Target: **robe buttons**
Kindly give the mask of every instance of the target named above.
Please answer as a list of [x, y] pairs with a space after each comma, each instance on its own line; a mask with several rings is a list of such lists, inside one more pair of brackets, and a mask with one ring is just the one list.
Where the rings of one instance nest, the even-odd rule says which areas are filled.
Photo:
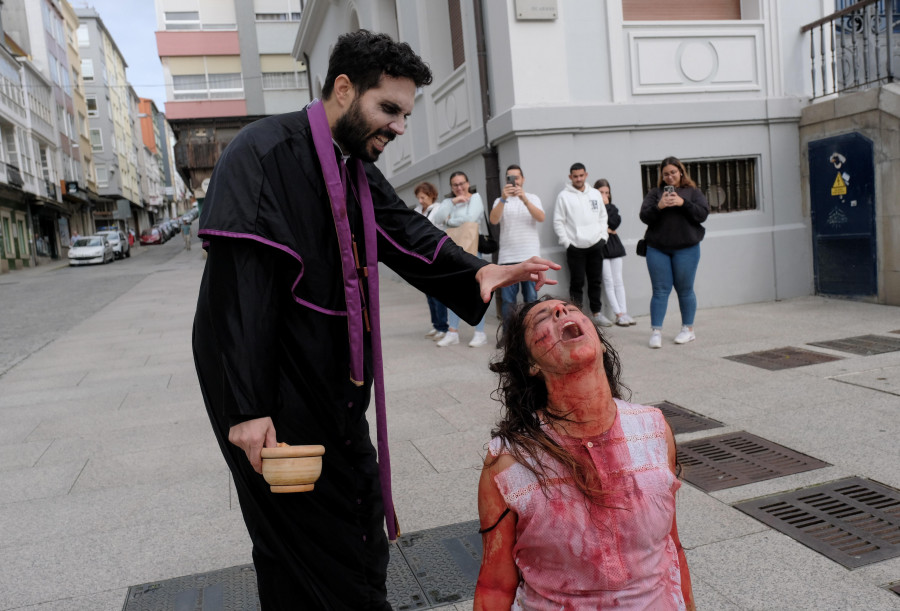
[[352, 408], [354, 405], [354, 404], [351, 400], [347, 405], [348, 408]]
[[587, 444], [586, 444], [588, 448], [592, 448], [594, 444], [591, 442], [587, 442]]

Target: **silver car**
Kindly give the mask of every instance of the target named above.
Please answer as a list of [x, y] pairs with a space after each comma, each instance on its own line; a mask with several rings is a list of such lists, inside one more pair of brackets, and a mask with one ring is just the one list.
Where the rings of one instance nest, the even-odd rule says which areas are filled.
[[111, 244], [106, 235], [94, 235], [90, 236], [77, 237], [68, 251], [69, 265], [73, 266], [95, 264], [104, 264], [115, 260], [115, 255]]
[[106, 231], [99, 231], [97, 235], [103, 235], [107, 236], [109, 241], [112, 246], [115, 258], [120, 259], [131, 256], [129, 243], [126, 235], [120, 230], [108, 230]]

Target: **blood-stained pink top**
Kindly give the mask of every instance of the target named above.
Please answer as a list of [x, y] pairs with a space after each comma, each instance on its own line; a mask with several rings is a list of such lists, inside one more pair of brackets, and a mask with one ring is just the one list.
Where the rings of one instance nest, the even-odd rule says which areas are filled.
[[[665, 422], [660, 410], [616, 400], [618, 414], [611, 428], [600, 436], [584, 439], [561, 436], [547, 428], [548, 433], [577, 457], [594, 463], [606, 494], [599, 504], [592, 504], [571, 484], [560, 464], [547, 456], [538, 457], [552, 479], [548, 490], [542, 489], [533, 474], [518, 462], [495, 476], [495, 481], [509, 508], [518, 515], [514, 556], [521, 578], [512, 610], [558, 611], [595, 609], [640, 610], [685, 610], [677, 550], [670, 534], [675, 511], [675, 492], [681, 485], [669, 469]], [[504, 439], [494, 438], [489, 447], [494, 457], [509, 451]]]

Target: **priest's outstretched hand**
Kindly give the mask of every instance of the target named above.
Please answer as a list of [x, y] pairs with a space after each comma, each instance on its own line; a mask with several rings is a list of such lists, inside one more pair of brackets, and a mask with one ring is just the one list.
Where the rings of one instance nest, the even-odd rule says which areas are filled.
[[482, 300], [486, 303], [490, 301], [492, 292], [499, 288], [525, 281], [536, 281], [535, 290], [539, 290], [544, 285], [555, 285], [558, 281], [547, 278], [545, 273], [550, 269], [557, 270], [561, 269], [560, 265], [549, 260], [535, 256], [523, 262], [513, 265], [498, 265], [492, 264], [482, 267], [476, 274], [476, 279], [479, 283]]

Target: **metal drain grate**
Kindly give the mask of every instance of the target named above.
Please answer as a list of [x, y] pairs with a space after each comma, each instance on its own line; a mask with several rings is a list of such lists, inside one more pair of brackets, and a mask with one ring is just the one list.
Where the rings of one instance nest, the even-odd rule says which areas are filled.
[[840, 360], [842, 357], [834, 356], [793, 347], [785, 347], [781, 348], [724, 357], [726, 359], [762, 368], [767, 370], [774, 371]]
[[862, 356], [866, 356], [886, 353], [896, 351], [900, 351], [900, 338], [887, 337], [876, 335], [865, 335], [836, 340], [819, 342], [811, 342], [807, 345], [827, 348]]
[[260, 609], [255, 569], [251, 565], [243, 565], [220, 570], [129, 587], [123, 611], [158, 611], [162, 609], [173, 609], [177, 611], [213, 611], [225, 609], [237, 611], [256, 611]]
[[722, 427], [722, 423], [713, 419], [702, 416], [684, 408], [671, 403], [667, 401], [651, 404], [651, 405], [660, 409], [671, 428], [674, 434], [688, 433]]
[[[388, 602], [399, 611], [427, 609], [472, 599], [482, 558], [481, 537], [478, 533], [479, 524], [477, 520], [408, 534], [400, 537], [397, 545], [391, 545], [387, 579]], [[123, 611], [157, 611], [163, 609], [173, 609], [177, 611], [256, 611], [260, 609], [256, 576], [253, 565], [244, 565], [220, 570], [129, 587]]]
[[783, 446], [742, 431], [716, 436], [679, 444], [677, 454], [678, 460], [683, 468], [682, 478], [706, 492], [725, 489], [816, 469], [831, 465], [817, 459], [801, 454]]
[[854, 477], [823, 485], [737, 504], [735, 507], [848, 568], [855, 568], [891, 558], [900, 557], [900, 492], [867, 479]]

